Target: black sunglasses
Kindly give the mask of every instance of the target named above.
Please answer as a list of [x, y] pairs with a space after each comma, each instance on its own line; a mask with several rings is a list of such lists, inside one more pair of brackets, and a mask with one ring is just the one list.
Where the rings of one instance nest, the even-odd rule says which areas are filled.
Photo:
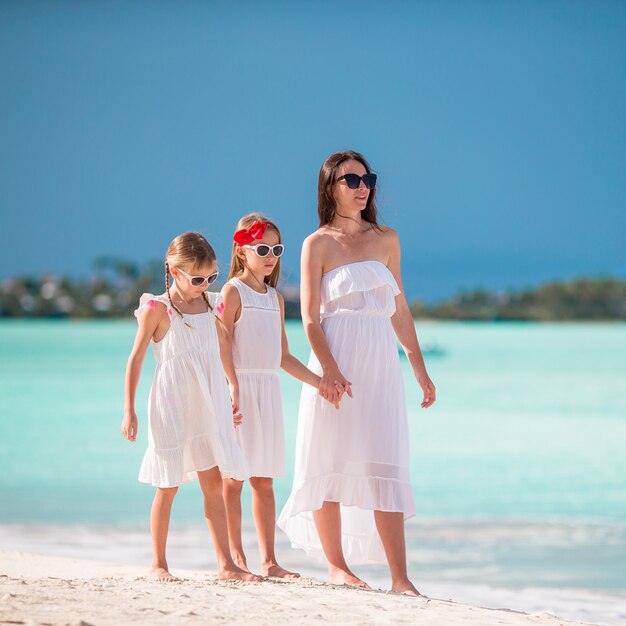
[[337, 179], [337, 181], [344, 180], [350, 189], [357, 189], [360, 185], [361, 180], [367, 189], [371, 189], [375, 188], [376, 183], [377, 179], [377, 175], [369, 173], [362, 176], [353, 173], [349, 173], [342, 176]]

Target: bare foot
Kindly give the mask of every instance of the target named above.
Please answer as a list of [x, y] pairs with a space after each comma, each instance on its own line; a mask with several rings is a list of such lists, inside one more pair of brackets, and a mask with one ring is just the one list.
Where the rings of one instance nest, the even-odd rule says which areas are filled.
[[293, 579], [302, 577], [299, 573], [289, 571], [283, 568], [276, 563], [270, 563], [261, 567], [262, 574], [267, 577], [286, 578]]
[[329, 570], [330, 578], [330, 582], [334, 584], [352, 586], [366, 589], [370, 589], [368, 584], [356, 576], [348, 569], [345, 570], [337, 568], [333, 568], [332, 570]]
[[237, 567], [245, 572], [250, 573], [245, 556], [246, 555], [240, 554], [231, 554], [232, 558], [234, 562]]
[[178, 581], [179, 579], [175, 577], [169, 572], [167, 568], [163, 567], [152, 567], [150, 577], [156, 580], [167, 582]]
[[223, 580], [231, 580], [249, 582], [263, 582], [263, 577], [251, 573], [236, 566], [235, 568], [225, 568], [218, 571], [218, 579]]
[[391, 592], [400, 593], [400, 594], [426, 598], [426, 596], [423, 596], [408, 579], [398, 581], [392, 584]]

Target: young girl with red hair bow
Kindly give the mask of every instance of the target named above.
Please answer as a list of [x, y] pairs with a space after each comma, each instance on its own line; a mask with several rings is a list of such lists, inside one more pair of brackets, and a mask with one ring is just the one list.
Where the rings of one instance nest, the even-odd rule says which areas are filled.
[[[281, 368], [305, 383], [317, 388], [321, 379], [290, 353], [284, 326], [284, 299], [276, 290], [280, 272], [280, 257], [284, 249], [278, 226], [258, 213], [252, 213], [239, 220], [234, 238], [229, 279], [222, 291], [223, 303], [218, 310], [226, 339], [223, 345], [222, 361], [229, 383], [234, 413], [244, 416], [238, 421], [237, 437], [249, 466], [253, 503], [253, 511], [259, 543], [262, 575], [279, 577], [299, 577], [278, 565], [274, 552], [275, 510], [273, 479], [284, 475], [284, 446], [282, 401], [277, 370]], [[241, 526], [241, 495], [243, 481], [230, 479], [224, 481], [224, 498], [226, 506], [231, 554], [238, 567], [248, 570], [247, 562], [242, 543]]]

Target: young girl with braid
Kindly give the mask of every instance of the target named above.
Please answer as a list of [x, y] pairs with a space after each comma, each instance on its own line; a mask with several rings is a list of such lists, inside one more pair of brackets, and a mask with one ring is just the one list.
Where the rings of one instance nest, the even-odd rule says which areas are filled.
[[[166, 581], [176, 580], [169, 570], [166, 555], [166, 545], [172, 502], [180, 484], [197, 479], [203, 492], [205, 515], [215, 547], [219, 578], [249, 581], [260, 579], [236, 565], [230, 554], [226, 515], [222, 495], [222, 478], [246, 479], [249, 475], [247, 464], [237, 443], [229, 392], [221, 363], [215, 310], [217, 294], [204, 291], [218, 276], [215, 252], [202, 235], [189, 232], [176, 237], [167, 250], [165, 264], [165, 293], [161, 295], [143, 294], [135, 314], [138, 320], [138, 330], [126, 370], [125, 407], [121, 430], [124, 437], [132, 442], [136, 441], [138, 422], [134, 407], [136, 391], [146, 350], [152, 340], [156, 366], [148, 404], [148, 447], [140, 469], [139, 480], [154, 485], [156, 490], [150, 517], [153, 553], [152, 573], [155, 578]], [[170, 288], [169, 275], [173, 280]]]

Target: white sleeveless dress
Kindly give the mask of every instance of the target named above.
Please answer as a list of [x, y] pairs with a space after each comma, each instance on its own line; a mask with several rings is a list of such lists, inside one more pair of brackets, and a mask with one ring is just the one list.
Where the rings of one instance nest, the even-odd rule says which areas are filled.
[[282, 357], [282, 333], [280, 307], [276, 290], [268, 285], [266, 294], [258, 293], [236, 277], [228, 282], [238, 290], [241, 302], [241, 315], [234, 325], [233, 344], [233, 359], [239, 385], [239, 407], [244, 420], [236, 430], [237, 439], [243, 451], [251, 476], [275, 478], [284, 476], [285, 459], [282, 399], [278, 373]]
[[[324, 556], [311, 511], [321, 508], [324, 501], [341, 502], [342, 543], [347, 562], [351, 564], [385, 562], [385, 555], [375, 525], [373, 510], [404, 513], [405, 520], [416, 513], [409, 477], [408, 420], [396, 337], [389, 318], [395, 313], [395, 296], [401, 292], [392, 274], [382, 262], [362, 261], [341, 266], [323, 274], [321, 284], [321, 324], [331, 351], [342, 373], [352, 384], [353, 399], [344, 394], [338, 411], [319, 395], [316, 389], [305, 385], [302, 390], [299, 411], [294, 478], [291, 494], [277, 522], [288, 536], [293, 546], [320, 557]], [[318, 359], [312, 351], [308, 367], [321, 376], [322, 371]]]
[[[169, 329], [161, 341], [152, 344], [156, 363], [156, 367], [149, 397], [148, 412], [148, 444], [139, 473], [139, 480], [161, 488], [174, 487], [197, 478], [197, 472], [218, 466], [223, 476], [243, 480], [249, 476], [247, 465], [236, 440], [230, 397], [220, 356], [214, 311], [198, 314], [184, 314], [182, 319], [171, 307], [166, 295], [155, 295], [146, 293], [141, 296], [139, 307], [134, 313], [137, 318], [156, 301], [166, 305], [170, 323]], [[215, 310], [218, 294], [207, 292], [211, 305]]]

